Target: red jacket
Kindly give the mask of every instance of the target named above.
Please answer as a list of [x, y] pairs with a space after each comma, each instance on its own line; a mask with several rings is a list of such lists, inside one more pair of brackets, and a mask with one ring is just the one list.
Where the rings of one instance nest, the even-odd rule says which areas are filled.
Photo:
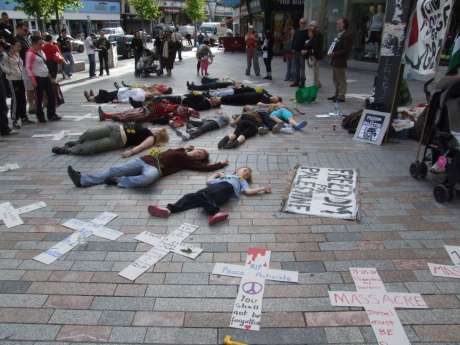
[[53, 61], [61, 65], [64, 61], [64, 59], [59, 48], [56, 44], [52, 43], [46, 43], [43, 47], [43, 49], [42, 49], [46, 56], [47, 61]]

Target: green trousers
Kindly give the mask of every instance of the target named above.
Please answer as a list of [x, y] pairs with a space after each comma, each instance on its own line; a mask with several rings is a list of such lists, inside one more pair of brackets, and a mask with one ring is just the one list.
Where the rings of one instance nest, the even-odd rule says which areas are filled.
[[120, 125], [116, 124], [110, 124], [85, 131], [79, 138], [77, 144], [70, 148], [71, 154], [78, 155], [89, 155], [119, 149], [124, 147], [124, 145], [120, 131]]

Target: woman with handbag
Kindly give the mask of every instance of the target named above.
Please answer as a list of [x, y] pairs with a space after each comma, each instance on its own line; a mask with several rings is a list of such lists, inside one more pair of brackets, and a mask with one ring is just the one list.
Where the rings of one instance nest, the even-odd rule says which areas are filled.
[[46, 57], [46, 64], [48, 68], [50, 76], [52, 80], [53, 87], [55, 94], [56, 104], [56, 108], [64, 103], [63, 95], [59, 84], [57, 80], [58, 66], [66, 64], [66, 61], [58, 45], [54, 43], [51, 35], [47, 34], [44, 39], [45, 43], [43, 47], [43, 51]]

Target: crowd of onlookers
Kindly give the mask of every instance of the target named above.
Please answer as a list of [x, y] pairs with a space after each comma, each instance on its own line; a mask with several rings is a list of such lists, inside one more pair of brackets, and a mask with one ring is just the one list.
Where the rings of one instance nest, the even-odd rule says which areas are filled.
[[[348, 29], [349, 24], [347, 18], [340, 18], [337, 22], [337, 36], [327, 51], [324, 49], [323, 38], [316, 21], [312, 21], [308, 25], [305, 19], [301, 17], [297, 31], [292, 27], [288, 27], [283, 37], [283, 58], [286, 64], [286, 72], [284, 81], [291, 81], [290, 87], [307, 87], [314, 86], [321, 88], [319, 72], [319, 64], [326, 54], [330, 58], [333, 69], [333, 80], [335, 87], [335, 94], [328, 99], [338, 102], [344, 102], [347, 88], [346, 73], [347, 61], [352, 50], [352, 36]], [[245, 36], [246, 52], [247, 56], [246, 75], [250, 75], [252, 68], [256, 76], [260, 76], [259, 58], [262, 56], [266, 70], [266, 79], [272, 80], [271, 62], [273, 57], [274, 38], [269, 30], [263, 35], [258, 35], [250, 25]]]

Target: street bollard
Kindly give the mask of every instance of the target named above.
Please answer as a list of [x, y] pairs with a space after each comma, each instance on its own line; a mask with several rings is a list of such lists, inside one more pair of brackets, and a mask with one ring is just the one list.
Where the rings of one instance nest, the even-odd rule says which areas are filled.
[[240, 342], [234, 341], [233, 341], [231, 336], [227, 335], [224, 338], [224, 345], [248, 345], [248, 344]]

